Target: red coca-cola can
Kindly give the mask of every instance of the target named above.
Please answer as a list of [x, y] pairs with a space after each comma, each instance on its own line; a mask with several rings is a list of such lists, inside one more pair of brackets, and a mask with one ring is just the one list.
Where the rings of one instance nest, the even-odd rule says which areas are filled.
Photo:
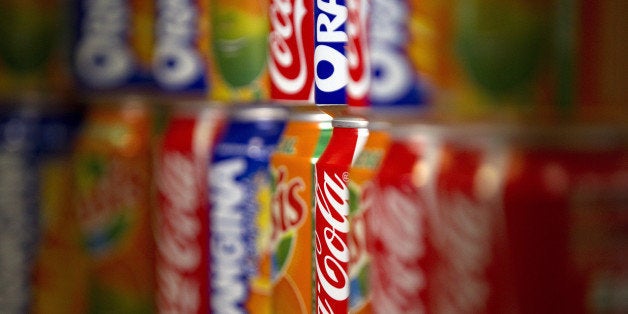
[[[400, 131], [376, 180], [378, 205], [369, 225], [375, 232], [369, 246], [373, 251], [373, 283], [380, 282], [381, 289], [373, 288], [375, 312], [410, 311], [401, 305], [418, 305], [414, 310], [436, 313], [622, 313], [628, 310], [624, 296], [628, 280], [628, 266], [625, 262], [628, 242], [628, 129], [620, 126], [562, 125], [557, 126], [485, 125], [423, 125]], [[417, 138], [426, 138], [437, 149], [428, 154]]]
[[315, 232], [314, 236], [315, 248], [316, 279], [315, 284], [316, 308], [315, 313], [348, 313], [349, 307], [349, 301], [350, 283], [348, 275], [349, 253], [348, 244], [349, 222], [348, 218], [349, 212], [349, 169], [364, 146], [368, 135], [368, 122], [362, 118], [352, 117], [337, 117], [332, 120], [333, 131], [329, 143], [315, 166], [316, 179], [315, 188]]
[[209, 240], [208, 185], [207, 170], [210, 153], [215, 141], [215, 137], [222, 124], [223, 114], [220, 109], [211, 107], [205, 102], [198, 103], [175, 104], [167, 127], [155, 156], [155, 166], [158, 206], [155, 229], [157, 252], [156, 257], [157, 290], [156, 288], [157, 308], [159, 313], [209, 313]]

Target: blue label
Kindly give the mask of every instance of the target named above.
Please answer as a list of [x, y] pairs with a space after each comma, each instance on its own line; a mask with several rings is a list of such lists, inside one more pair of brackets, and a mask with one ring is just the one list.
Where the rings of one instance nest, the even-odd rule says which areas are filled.
[[155, 79], [161, 88], [171, 91], [194, 91], [203, 92], [208, 90], [207, 68], [206, 62], [198, 46], [200, 42], [207, 39], [199, 38], [199, 24], [200, 14], [198, 4], [190, 0], [158, 0], [157, 4], [156, 35], [156, 46], [153, 67]]
[[73, 48], [73, 67], [76, 78], [82, 86], [94, 89], [112, 89], [145, 86], [149, 86], [153, 82], [149, 64], [143, 65], [132, 44], [131, 40], [134, 15], [131, 6], [131, 2], [123, 0], [79, 0], [77, 6], [77, 24], [75, 28], [77, 32]]
[[250, 279], [259, 274], [258, 222], [259, 204], [257, 203], [259, 186], [268, 180], [269, 174], [268, 170], [270, 156], [278, 142], [284, 126], [285, 121], [261, 121], [248, 123], [230, 121], [227, 125], [226, 133], [214, 150], [209, 173], [210, 217], [211, 225], [210, 229], [211, 267], [211, 300], [212, 310], [217, 313], [246, 313], [245, 304], [250, 297]]
[[408, 29], [409, 19], [409, 9], [406, 1], [402, 0], [371, 0], [370, 30], [369, 39], [372, 76], [371, 90], [369, 96], [373, 108], [396, 107], [418, 107], [423, 105], [427, 102], [428, 88], [422, 80], [407, 51], [409, 33]]
[[346, 104], [346, 87], [348, 80], [348, 67], [345, 49], [348, 39], [346, 31], [347, 11], [344, 0], [337, 1], [331, 0], [328, 1], [320, 0], [315, 1], [315, 49], [314, 53], [315, 71], [315, 103], [321, 105], [330, 104], [335, 105], [342, 104]]

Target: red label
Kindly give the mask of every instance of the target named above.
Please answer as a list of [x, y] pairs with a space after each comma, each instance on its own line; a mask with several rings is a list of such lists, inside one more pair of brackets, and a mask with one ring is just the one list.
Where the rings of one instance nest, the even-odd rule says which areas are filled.
[[[157, 185], [159, 196], [159, 208], [156, 233], [157, 255], [157, 305], [160, 313], [205, 313], [209, 311], [208, 297], [209, 291], [209, 258], [209, 229], [208, 204], [206, 190], [206, 168], [209, 151], [209, 138], [200, 134], [201, 125], [190, 119], [172, 123], [160, 157], [157, 161]], [[205, 142], [205, 149], [195, 152], [195, 140]]]
[[346, 0], [348, 12], [347, 25], [347, 34], [348, 38], [347, 51], [347, 56], [349, 79], [347, 86], [347, 101], [349, 106], [358, 106], [360, 107], [368, 105], [367, 96], [370, 84], [370, 73], [368, 56], [366, 35], [367, 29], [367, 0]]
[[330, 142], [316, 165], [316, 216], [315, 220], [316, 290], [317, 313], [348, 313], [349, 280], [348, 275], [349, 251], [347, 245], [348, 241], [349, 223], [348, 219], [349, 209], [349, 191], [348, 187], [349, 169], [357, 150], [361, 149], [362, 142], [365, 138], [361, 137], [360, 130], [349, 128], [334, 128]]
[[314, 17], [313, 6], [314, 2], [301, 0], [271, 0], [269, 8], [270, 22], [269, 47], [269, 59], [268, 66], [271, 83], [271, 98], [277, 100], [292, 100], [308, 102], [313, 102], [314, 72], [314, 28], [313, 21]]

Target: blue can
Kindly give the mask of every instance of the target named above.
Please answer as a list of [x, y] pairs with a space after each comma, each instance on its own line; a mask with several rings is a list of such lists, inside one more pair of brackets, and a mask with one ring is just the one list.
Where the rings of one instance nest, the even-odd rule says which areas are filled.
[[[288, 114], [283, 108], [259, 105], [255, 107], [239, 107], [232, 110], [227, 120], [223, 136], [214, 149], [209, 170], [211, 281], [211, 310], [216, 313], [239, 313], [248, 312], [247, 308], [256, 308], [267, 307], [270, 312], [270, 241], [271, 233], [270, 208], [270, 179], [269, 168], [270, 156], [273, 152], [283, 131]], [[264, 303], [259, 301], [268, 298]]]
[[80, 122], [79, 115], [69, 112], [50, 112], [51, 102], [38, 100], [23, 100], [0, 104], [0, 307], [3, 313], [28, 313], [31, 302], [32, 277], [40, 236], [40, 167], [49, 156], [69, 151], [73, 135]]
[[347, 101], [346, 89], [348, 81], [348, 68], [346, 52], [346, 46], [348, 42], [348, 36], [346, 31], [347, 17], [347, 8], [344, 0], [339, 0], [330, 2], [316, 1], [314, 11], [315, 39], [314, 56], [315, 78], [315, 101], [317, 105], [327, 106], [332, 105], [345, 105]]

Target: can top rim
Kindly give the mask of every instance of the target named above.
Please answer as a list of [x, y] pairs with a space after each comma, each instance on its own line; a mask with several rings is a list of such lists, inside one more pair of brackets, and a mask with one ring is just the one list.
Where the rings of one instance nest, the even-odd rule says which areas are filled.
[[368, 120], [365, 119], [360, 117], [354, 116], [337, 116], [339, 117], [334, 117], [332, 121], [332, 127], [337, 128], [367, 128], [369, 124]]
[[229, 116], [234, 119], [241, 121], [249, 121], [272, 120], [286, 120], [288, 117], [288, 111], [284, 107], [273, 105], [258, 104], [256, 105], [235, 105], [230, 108]]

